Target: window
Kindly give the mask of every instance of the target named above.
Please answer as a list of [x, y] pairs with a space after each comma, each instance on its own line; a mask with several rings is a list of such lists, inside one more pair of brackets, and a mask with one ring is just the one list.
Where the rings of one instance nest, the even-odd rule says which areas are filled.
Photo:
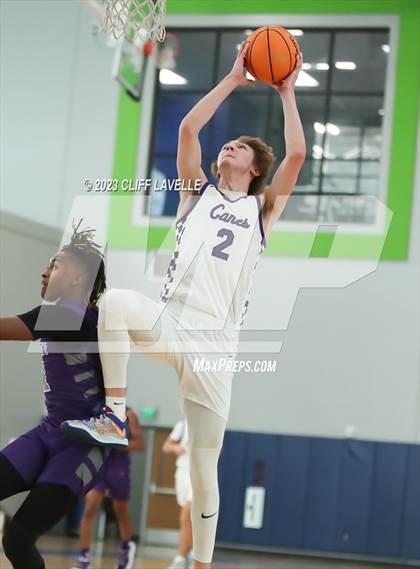
[[[296, 93], [307, 145], [307, 157], [294, 193], [303, 197], [286, 210], [283, 217], [288, 220], [302, 220], [313, 219], [315, 209], [320, 217], [323, 210], [335, 211], [340, 208], [322, 206], [329, 201], [321, 198], [335, 196], [348, 214], [347, 221], [369, 224], [373, 221], [370, 208], [366, 207], [366, 216], [363, 216], [363, 196], [379, 196], [379, 177], [382, 142], [382, 122], [389, 36], [388, 30], [375, 28], [362, 30], [304, 29], [297, 39], [304, 54], [304, 72]], [[180, 48], [174, 71], [181, 79], [178, 84], [162, 83], [157, 73], [157, 88], [149, 172], [150, 177], [176, 178], [176, 155], [178, 128], [183, 117], [230, 69], [238, 45], [246, 38], [247, 30], [168, 30], [179, 38]], [[276, 168], [285, 154], [283, 113], [278, 94], [260, 83], [255, 86], [236, 89], [221, 106], [214, 117], [200, 135], [203, 168], [210, 178], [210, 167], [224, 142], [244, 134], [259, 136], [271, 144], [277, 157]], [[178, 203], [176, 192], [168, 192], [152, 197], [152, 214], [156, 216], [174, 216]], [[325, 219], [330, 222], [337, 220], [331, 212]], [[343, 207], [344, 202], [354, 206]]]

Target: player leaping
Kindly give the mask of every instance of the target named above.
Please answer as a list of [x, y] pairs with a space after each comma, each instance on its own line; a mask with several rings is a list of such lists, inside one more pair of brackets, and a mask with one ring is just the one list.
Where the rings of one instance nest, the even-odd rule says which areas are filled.
[[[187, 421], [189, 434], [190, 473], [193, 490], [192, 515], [194, 556], [197, 568], [209, 568], [213, 553], [219, 506], [217, 465], [229, 412], [232, 372], [213, 372], [210, 364], [203, 372], [195, 373], [192, 367], [197, 356], [213, 361], [236, 351], [239, 339], [239, 330], [246, 312], [253, 273], [273, 224], [278, 220], [295, 185], [305, 158], [305, 141], [294, 93], [294, 86], [303, 61], [300, 53], [295, 71], [281, 84], [276, 87], [283, 105], [285, 125], [286, 155], [274, 175], [270, 186], [266, 189], [266, 179], [274, 160], [271, 148], [258, 138], [244, 137], [225, 143], [219, 154], [217, 164], [218, 186], [210, 185], [201, 168], [201, 150], [198, 135], [226, 98], [238, 87], [249, 83], [244, 75], [244, 59], [247, 48], [245, 44], [240, 50], [230, 73], [187, 114], [180, 125], [177, 163], [179, 176], [187, 184], [192, 180], [201, 179], [201, 188], [198, 195], [186, 190], [181, 192], [176, 221], [176, 245], [161, 294], [161, 303], [156, 303], [139, 292], [128, 290], [109, 290], [101, 304], [98, 330], [108, 409], [100, 417], [87, 421], [67, 421], [63, 426], [70, 436], [80, 437], [101, 444], [125, 445], [127, 441], [120, 433], [126, 431], [125, 415], [126, 373], [131, 341], [145, 350], [153, 344], [156, 355], [174, 366], [179, 376], [182, 409]], [[115, 343], [119, 346], [117, 353], [109, 347]]]

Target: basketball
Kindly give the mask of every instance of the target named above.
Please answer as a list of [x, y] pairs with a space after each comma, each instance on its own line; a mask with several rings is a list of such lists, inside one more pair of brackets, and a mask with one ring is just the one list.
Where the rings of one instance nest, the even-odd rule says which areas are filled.
[[290, 32], [284, 28], [277, 26], [266, 26], [257, 29], [246, 40], [249, 45], [245, 60], [245, 66], [250, 73], [257, 79], [268, 84], [276, 84], [285, 79], [292, 73], [295, 68], [297, 60], [297, 55], [300, 51], [298, 43]]

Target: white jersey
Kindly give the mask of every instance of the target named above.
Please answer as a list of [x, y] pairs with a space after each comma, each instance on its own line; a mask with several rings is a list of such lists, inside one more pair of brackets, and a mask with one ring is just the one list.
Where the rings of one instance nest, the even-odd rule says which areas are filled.
[[195, 311], [226, 329], [238, 330], [243, 322], [248, 304], [253, 274], [265, 244], [261, 213], [260, 197], [227, 190], [220, 190], [208, 183], [203, 185], [199, 196], [195, 197], [192, 207], [176, 221], [176, 247], [173, 253], [161, 293], [161, 301], [167, 304], [169, 310], [175, 315], [187, 310]]

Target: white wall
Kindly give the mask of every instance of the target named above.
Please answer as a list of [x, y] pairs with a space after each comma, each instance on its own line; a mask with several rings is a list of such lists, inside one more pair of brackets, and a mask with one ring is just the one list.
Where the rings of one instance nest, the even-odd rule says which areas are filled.
[[92, 36], [92, 18], [79, 0], [60, 1], [42, 0], [1, 0], [1, 162], [2, 210], [54, 227], [64, 227], [74, 195], [83, 194], [83, 181], [87, 178], [106, 178], [111, 176], [119, 87], [110, 76], [114, 52]]
[[[47, 265], [50, 258], [57, 250], [61, 236], [57, 230], [4, 213], [1, 218], [0, 233], [1, 280], [0, 316], [11, 316], [25, 312], [41, 303], [40, 293], [41, 273]], [[42, 375], [40, 354], [27, 354], [28, 342], [0, 342], [0, 441], [2, 446], [36, 424], [45, 413], [43, 402], [44, 381]]]

